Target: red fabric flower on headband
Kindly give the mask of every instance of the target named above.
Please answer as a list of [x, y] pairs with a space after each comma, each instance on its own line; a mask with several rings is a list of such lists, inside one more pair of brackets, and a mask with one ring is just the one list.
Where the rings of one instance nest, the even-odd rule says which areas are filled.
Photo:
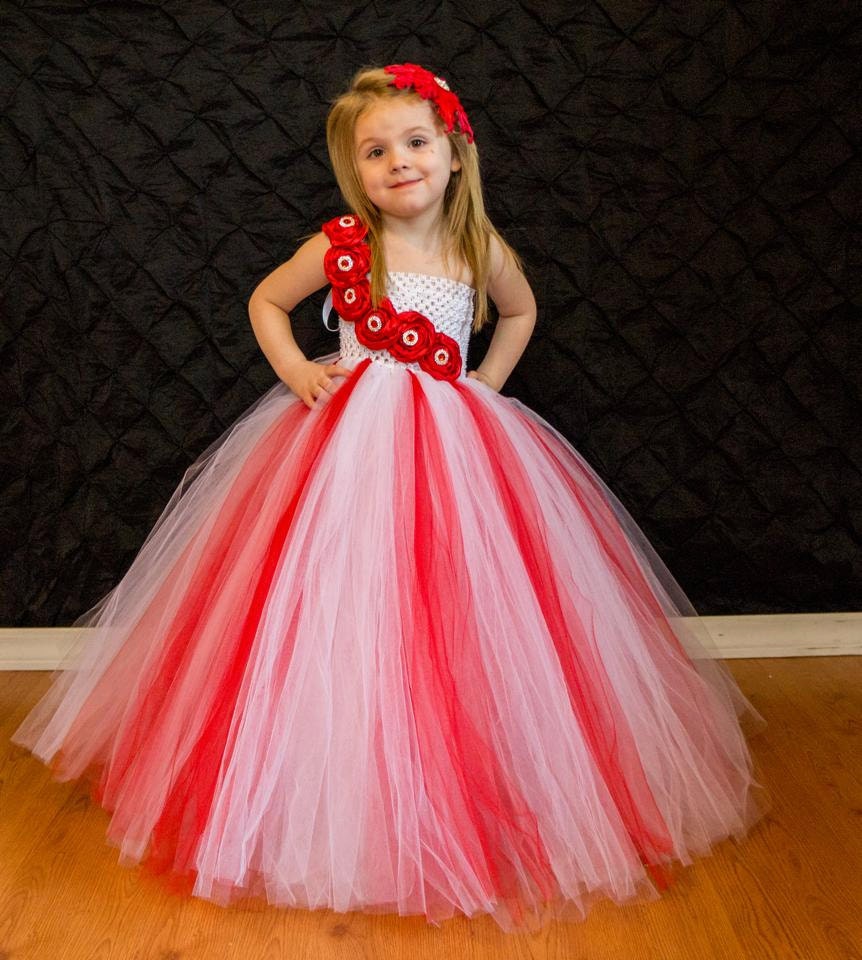
[[468, 142], [473, 142], [474, 136], [466, 114], [456, 94], [451, 91], [445, 79], [416, 64], [410, 63], [391, 64], [384, 67], [384, 71], [393, 75], [393, 85], [401, 89], [411, 87], [424, 99], [433, 101], [440, 116], [446, 127], [448, 133], [454, 129], [456, 121], [461, 132], [465, 134]]

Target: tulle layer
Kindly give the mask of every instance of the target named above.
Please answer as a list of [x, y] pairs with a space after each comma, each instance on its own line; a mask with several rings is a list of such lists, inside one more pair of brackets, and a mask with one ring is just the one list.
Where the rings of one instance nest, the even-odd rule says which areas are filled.
[[224, 904], [253, 894], [283, 906], [424, 915], [434, 923], [456, 914], [490, 914], [505, 929], [583, 915], [593, 899], [652, 900], [670, 883], [673, 863], [687, 864], [726, 837], [742, 838], [767, 807], [744, 736], [765, 723], [719, 660], [689, 601], [623, 506], [566, 439], [529, 408], [471, 378], [445, 383], [425, 374], [364, 359], [310, 410], [280, 382], [257, 401], [190, 467], [126, 575], [106, 597], [76, 621], [82, 641], [12, 739], [47, 762], [58, 779], [89, 778], [95, 799], [111, 813], [108, 835], [126, 863], [141, 863], [180, 890]]

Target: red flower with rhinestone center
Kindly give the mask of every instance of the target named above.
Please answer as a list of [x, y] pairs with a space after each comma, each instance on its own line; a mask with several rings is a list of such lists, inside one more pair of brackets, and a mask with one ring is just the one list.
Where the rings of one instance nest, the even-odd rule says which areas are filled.
[[474, 140], [474, 134], [459, 98], [451, 89], [445, 79], [414, 63], [389, 64], [382, 69], [393, 76], [392, 84], [399, 88], [412, 88], [419, 96], [434, 103], [438, 112], [444, 123], [449, 133], [457, 126], [471, 144]]

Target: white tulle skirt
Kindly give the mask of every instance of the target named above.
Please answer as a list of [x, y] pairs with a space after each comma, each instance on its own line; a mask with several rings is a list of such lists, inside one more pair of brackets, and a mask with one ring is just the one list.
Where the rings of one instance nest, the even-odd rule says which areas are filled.
[[659, 897], [675, 863], [687, 864], [726, 837], [742, 838], [770, 805], [743, 736], [765, 725], [715, 651], [689, 600], [620, 502], [565, 438], [525, 405], [467, 377], [453, 382], [363, 359], [310, 409], [280, 381], [258, 400], [191, 465], [123, 579], [77, 622], [79, 641], [13, 739], [49, 765], [57, 779], [88, 778], [94, 799], [111, 813], [108, 835], [124, 864], [141, 863], [178, 891], [227, 904], [241, 896], [259, 896], [282, 906], [423, 915], [435, 923], [456, 913], [489, 914], [506, 930], [559, 918], [579, 919], [598, 897], [621, 903]]

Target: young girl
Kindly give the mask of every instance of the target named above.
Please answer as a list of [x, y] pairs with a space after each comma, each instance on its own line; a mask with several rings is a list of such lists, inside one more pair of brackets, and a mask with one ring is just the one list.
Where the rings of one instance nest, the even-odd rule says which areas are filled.
[[[443, 78], [410, 63], [360, 71], [332, 107], [327, 124], [328, 149], [346, 207], [258, 285], [248, 305], [253, 329], [280, 380], [191, 465], [126, 575], [102, 601], [78, 619], [82, 642], [12, 739], [49, 764], [58, 779], [88, 777], [94, 798], [111, 813], [108, 835], [126, 863], [141, 862], [176, 888], [224, 904], [251, 894], [282, 906], [424, 915], [434, 923], [454, 914], [490, 914], [505, 930], [558, 917], [580, 919], [597, 897], [623, 902], [656, 898], [671, 880], [670, 870], [731, 836], [741, 839], [766, 809], [739, 721], [764, 722], [713, 653], [692, 605], [625, 509], [565, 438], [528, 407], [499, 393], [528, 341], [537, 309], [518, 259], [485, 216], [474, 134], [459, 99]], [[340, 352], [308, 360], [293, 338], [288, 317], [298, 301], [329, 284], [324, 319], [337, 312]], [[487, 320], [489, 296], [500, 313], [486, 357], [468, 370], [469, 335]]]

